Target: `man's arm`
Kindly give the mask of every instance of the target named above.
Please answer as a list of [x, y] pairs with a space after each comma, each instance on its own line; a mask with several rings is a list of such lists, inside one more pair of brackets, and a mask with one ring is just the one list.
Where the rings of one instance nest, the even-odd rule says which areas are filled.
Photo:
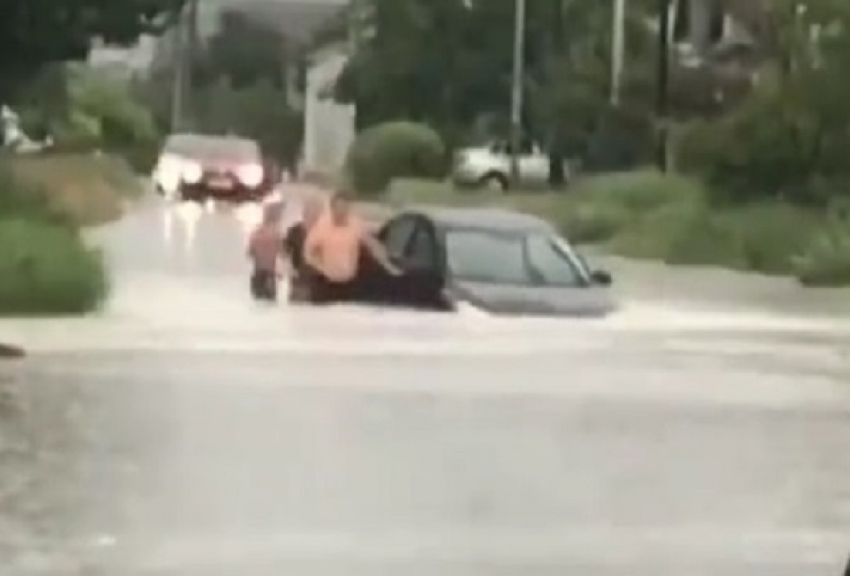
[[313, 226], [307, 233], [304, 241], [303, 252], [304, 262], [312, 268], [317, 269], [321, 268], [321, 254], [322, 248], [321, 241], [321, 237], [317, 227]]
[[393, 275], [400, 275], [404, 272], [393, 263], [383, 245], [377, 240], [367, 231], [362, 235], [362, 243], [364, 247], [377, 262], [388, 272]]

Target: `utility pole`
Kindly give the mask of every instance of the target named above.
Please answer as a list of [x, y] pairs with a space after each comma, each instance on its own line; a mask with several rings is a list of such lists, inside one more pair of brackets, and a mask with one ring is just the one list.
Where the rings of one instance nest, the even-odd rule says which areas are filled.
[[612, 28], [612, 54], [610, 96], [612, 106], [619, 106], [621, 98], [622, 84], [622, 79], [625, 55], [625, 33], [626, 11], [626, 0], [613, 0], [614, 4]]
[[661, 172], [668, 172], [669, 104], [669, 76], [670, 42], [670, 0], [658, 0], [659, 23], [658, 40], [658, 50], [656, 100], [657, 141], [657, 152], [656, 161], [658, 168]]
[[511, 121], [510, 126], [511, 136], [510, 165], [511, 185], [515, 186], [519, 183], [520, 177], [519, 162], [520, 148], [522, 141], [522, 119], [523, 101], [525, 34], [526, 22], [526, 0], [515, 0], [515, 19], [511, 108]]
[[178, 17], [174, 32], [175, 50], [174, 60], [175, 74], [172, 89], [171, 124], [171, 132], [178, 132], [186, 128], [186, 118], [187, 94], [190, 83], [192, 67], [195, 59], [195, 53], [198, 40], [198, 0], [189, 0], [185, 8]]
[[348, 17], [348, 41], [350, 53], [352, 57], [360, 46], [362, 39], [362, 31], [363, 5], [362, 0], [350, 0], [348, 8], [349, 12]]
[[174, 53], [173, 57], [174, 75], [172, 88], [171, 117], [171, 132], [176, 133], [181, 130], [183, 122], [184, 90], [185, 78], [186, 74], [185, 67], [185, 47], [184, 12], [180, 12], [174, 30]]
[[199, 41], [198, 17], [199, 15], [199, 0], [189, 0], [187, 9], [186, 36], [187, 43], [185, 55], [185, 59], [183, 79], [184, 89], [184, 102], [183, 107], [184, 119], [184, 124], [193, 125], [195, 120], [197, 102], [194, 96], [194, 88], [193, 79]]

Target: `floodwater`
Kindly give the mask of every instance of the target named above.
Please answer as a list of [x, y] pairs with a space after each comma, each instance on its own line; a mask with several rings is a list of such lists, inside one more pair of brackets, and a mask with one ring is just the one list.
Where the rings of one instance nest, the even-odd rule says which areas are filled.
[[150, 199], [124, 221], [94, 234], [113, 264], [115, 297], [104, 312], [93, 319], [0, 321], [0, 335], [31, 350], [28, 360], [0, 366], [0, 575], [208, 576], [349, 575], [475, 576], [484, 575], [839, 575], [850, 549], [850, 316], [842, 316], [845, 294], [806, 292], [776, 279], [756, 279], [611, 261], [624, 309], [609, 320], [497, 319], [471, 309], [452, 316], [344, 307], [321, 309], [258, 306], [248, 300], [243, 236], [259, 215], [258, 207], [219, 211], [170, 206]]

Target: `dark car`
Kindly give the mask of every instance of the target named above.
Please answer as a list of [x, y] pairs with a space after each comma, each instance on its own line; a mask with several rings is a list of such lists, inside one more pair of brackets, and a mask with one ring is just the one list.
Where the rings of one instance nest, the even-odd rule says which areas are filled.
[[189, 201], [203, 201], [209, 199], [237, 201], [254, 201], [262, 199], [273, 190], [279, 179], [279, 175], [273, 164], [265, 160], [258, 144], [252, 140], [230, 136], [214, 136], [194, 134], [173, 134], [166, 140], [152, 177], [157, 191], [170, 198]]
[[[612, 279], [608, 273], [591, 269], [585, 259], [545, 221], [532, 216], [500, 209], [448, 209], [423, 207], [408, 209], [389, 220], [377, 234], [390, 256], [407, 273], [402, 277], [373, 280], [371, 300], [382, 303], [437, 309], [453, 310], [459, 302], [466, 302], [495, 314], [562, 316], [603, 316], [615, 310], [616, 304], [610, 290]], [[368, 274], [377, 279], [375, 271], [371, 270]]]

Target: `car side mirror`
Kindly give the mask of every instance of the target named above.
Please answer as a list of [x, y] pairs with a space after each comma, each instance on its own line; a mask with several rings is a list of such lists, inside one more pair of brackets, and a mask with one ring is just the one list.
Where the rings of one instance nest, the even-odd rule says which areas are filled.
[[603, 286], [608, 286], [612, 285], [613, 279], [610, 273], [606, 271], [602, 270], [596, 270], [591, 273], [591, 280], [593, 284]]

